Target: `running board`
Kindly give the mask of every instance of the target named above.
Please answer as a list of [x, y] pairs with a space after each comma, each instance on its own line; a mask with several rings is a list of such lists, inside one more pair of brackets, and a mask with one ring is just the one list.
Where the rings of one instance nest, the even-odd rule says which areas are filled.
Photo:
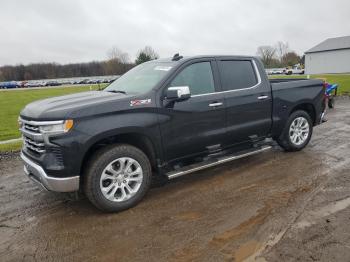
[[201, 170], [221, 164], [235, 160], [260, 153], [271, 149], [273, 147], [269, 146], [264, 146], [259, 148], [255, 148], [252, 150], [240, 152], [237, 154], [230, 155], [225, 157], [218, 158], [210, 161], [205, 161], [205, 163], [195, 164], [187, 166], [178, 170], [172, 171], [165, 175], [169, 178], [167, 179], [172, 179], [188, 174]]

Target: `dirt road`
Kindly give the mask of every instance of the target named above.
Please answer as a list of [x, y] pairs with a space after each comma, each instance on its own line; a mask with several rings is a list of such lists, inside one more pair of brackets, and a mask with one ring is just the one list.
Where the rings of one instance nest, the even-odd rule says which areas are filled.
[[98, 211], [86, 200], [75, 200], [72, 196], [43, 192], [22, 174], [22, 163], [18, 160], [0, 160], [0, 253], [1, 261], [41, 260], [62, 261], [82, 260], [87, 261], [240, 261], [244, 260], [269, 261], [350, 261], [350, 99], [337, 100], [336, 109], [329, 114], [330, 121], [316, 128], [311, 143], [304, 151], [295, 153], [284, 153], [277, 147], [272, 151], [174, 180], [161, 187], [153, 188], [144, 200], [137, 207], [118, 214], [104, 214]]

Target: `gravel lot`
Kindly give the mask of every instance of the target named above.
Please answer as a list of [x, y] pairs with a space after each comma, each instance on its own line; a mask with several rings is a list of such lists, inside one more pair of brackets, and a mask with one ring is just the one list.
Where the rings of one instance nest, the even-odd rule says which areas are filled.
[[315, 129], [311, 143], [304, 151], [295, 153], [284, 153], [277, 147], [271, 151], [174, 180], [161, 187], [154, 187], [137, 207], [118, 214], [105, 214], [98, 211], [86, 199], [76, 200], [73, 196], [43, 192], [22, 174], [23, 167], [19, 159], [7, 156], [0, 161], [0, 256], [2, 261], [34, 261], [38, 260], [63, 261], [83, 260], [88, 261], [290, 261], [349, 261], [350, 253], [350, 100], [344, 98], [337, 101], [336, 109], [328, 113], [329, 121]]

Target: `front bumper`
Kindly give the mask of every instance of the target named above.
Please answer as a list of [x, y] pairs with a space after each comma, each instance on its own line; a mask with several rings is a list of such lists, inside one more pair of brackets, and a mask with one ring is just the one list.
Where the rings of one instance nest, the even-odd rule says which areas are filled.
[[24, 173], [32, 180], [38, 183], [47, 190], [51, 191], [62, 192], [73, 192], [79, 190], [79, 182], [80, 178], [79, 176], [60, 178], [48, 176], [42, 167], [31, 160], [22, 153], [21, 152], [21, 157], [24, 162]]

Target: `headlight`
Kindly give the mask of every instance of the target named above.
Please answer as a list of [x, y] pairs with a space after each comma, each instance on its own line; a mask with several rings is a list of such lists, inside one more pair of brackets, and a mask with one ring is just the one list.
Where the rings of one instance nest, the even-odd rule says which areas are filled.
[[65, 120], [63, 123], [50, 125], [44, 125], [40, 126], [40, 129], [41, 133], [55, 134], [59, 134], [68, 132], [72, 128], [74, 124], [73, 120]]

